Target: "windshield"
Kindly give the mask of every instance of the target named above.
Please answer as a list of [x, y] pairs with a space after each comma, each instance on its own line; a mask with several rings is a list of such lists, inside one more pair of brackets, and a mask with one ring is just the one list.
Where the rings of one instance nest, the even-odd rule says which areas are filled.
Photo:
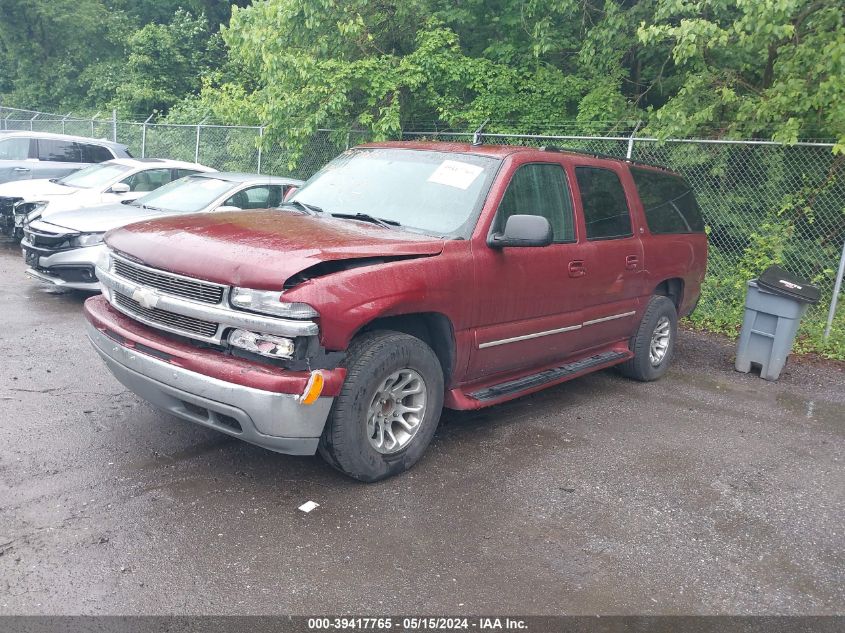
[[187, 176], [163, 186], [137, 199], [133, 204], [137, 206], [143, 206], [165, 211], [184, 213], [197, 212], [203, 210], [223, 194], [235, 187], [236, 183], [214, 178], [191, 176]]
[[332, 161], [305, 183], [292, 200], [320, 208], [329, 213], [366, 214], [430, 234], [441, 236], [465, 236], [471, 231], [482, 197], [486, 192], [499, 164], [500, 160], [475, 155], [393, 148], [366, 148], [348, 151]]
[[131, 167], [126, 166], [119, 164], [106, 162], [87, 167], [58, 179], [56, 182], [60, 184], [84, 189], [95, 188], [107, 185], [124, 173], [130, 171]]
[[14, 137], [0, 140], [0, 160], [26, 160], [29, 154], [30, 138]]

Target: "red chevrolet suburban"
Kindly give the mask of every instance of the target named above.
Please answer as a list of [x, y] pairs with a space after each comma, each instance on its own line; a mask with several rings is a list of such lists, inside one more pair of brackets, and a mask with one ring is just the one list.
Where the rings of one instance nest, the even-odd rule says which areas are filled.
[[663, 376], [672, 358], [678, 319], [696, 306], [706, 268], [707, 242], [699, 209], [688, 184], [678, 175], [660, 167], [552, 148], [392, 142], [364, 145], [345, 152], [318, 172], [278, 209], [162, 218], [115, 229], [106, 236], [108, 251], [96, 268], [104, 293], [85, 302], [89, 338], [112, 372], [128, 388], [172, 414], [284, 454], [320, 454], [335, 468], [359, 480], [375, 481], [407, 470], [420, 458], [435, 432], [443, 407], [469, 409], [491, 406], [616, 364], [626, 376], [646, 382]]

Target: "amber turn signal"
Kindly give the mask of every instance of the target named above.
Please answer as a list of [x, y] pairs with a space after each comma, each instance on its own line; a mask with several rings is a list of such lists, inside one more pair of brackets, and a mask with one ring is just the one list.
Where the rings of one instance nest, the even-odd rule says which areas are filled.
[[320, 371], [312, 371], [303, 393], [300, 398], [300, 404], [309, 405], [313, 404], [318, 399], [322, 392], [324, 384], [324, 377]]

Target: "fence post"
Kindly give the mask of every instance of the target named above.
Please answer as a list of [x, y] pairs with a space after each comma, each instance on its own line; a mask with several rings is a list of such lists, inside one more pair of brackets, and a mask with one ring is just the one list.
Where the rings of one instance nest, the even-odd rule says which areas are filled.
[[117, 142], [117, 116], [116, 109], [113, 109], [112, 116], [112, 132], [113, 142]]
[[196, 127], [196, 133], [195, 156], [195, 163], [199, 162], [200, 135], [201, 125], [205, 120], [204, 118]]
[[827, 341], [830, 335], [831, 330], [840, 292], [842, 287], [843, 275], [845, 275], [845, 241], [843, 241], [843, 247], [838, 270], [835, 282], [829, 311], [826, 326], [823, 337], [823, 341]]
[[90, 135], [93, 139], [95, 136], [95, 122], [96, 118], [100, 115], [100, 111], [97, 111], [91, 119], [91, 135]]
[[628, 145], [626, 155], [626, 159], [630, 160], [632, 157], [634, 145], [635, 136], [642, 122], [638, 121], [628, 140]]
[[257, 158], [257, 172], [259, 175], [261, 174], [262, 160], [263, 131], [263, 126], [259, 126], [259, 138]]
[[71, 112], [70, 112], [62, 118], [62, 134], [64, 134], [66, 133], [65, 124], [66, 119], [73, 113]]
[[37, 113], [30, 119], [29, 124], [30, 122], [30, 131], [33, 131], [33, 122], [40, 114], [41, 113]]
[[145, 158], [146, 142], [147, 125], [154, 115], [153, 113], [143, 122], [142, 127], [141, 153], [141, 158]]

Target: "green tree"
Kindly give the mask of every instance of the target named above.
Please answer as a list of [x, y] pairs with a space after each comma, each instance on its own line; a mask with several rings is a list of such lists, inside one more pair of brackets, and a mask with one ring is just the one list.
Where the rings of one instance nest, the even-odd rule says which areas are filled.
[[0, 51], [3, 55], [2, 67], [5, 76], [0, 84], [7, 105], [42, 109], [61, 108], [75, 105], [88, 89], [83, 71], [90, 63], [117, 55], [122, 51], [122, 40], [128, 35], [132, 26], [126, 15], [119, 11], [112, 11], [102, 0], [3, 0], [0, 10]]
[[127, 45], [128, 52], [125, 65], [114, 67], [111, 71], [119, 70], [121, 74], [115, 88], [115, 104], [124, 115], [136, 117], [157, 111], [164, 112], [187, 95], [199, 91], [203, 76], [222, 62], [222, 47], [218, 35], [211, 33], [207, 20], [203, 17], [195, 17], [183, 9], [178, 9], [170, 22], [166, 24], [149, 23], [129, 37]]
[[643, 22], [639, 31], [640, 41], [650, 47], [669, 45], [680, 88], [651, 117], [651, 128], [663, 135], [684, 135], [724, 133], [740, 137], [764, 136], [787, 142], [809, 137], [838, 138], [838, 151], [845, 151], [845, 11], [841, 3], [812, 0], [744, 0], [737, 2], [722, 0], [700, 0], [696, 2], [673, 0], [658, 0], [652, 23]]

